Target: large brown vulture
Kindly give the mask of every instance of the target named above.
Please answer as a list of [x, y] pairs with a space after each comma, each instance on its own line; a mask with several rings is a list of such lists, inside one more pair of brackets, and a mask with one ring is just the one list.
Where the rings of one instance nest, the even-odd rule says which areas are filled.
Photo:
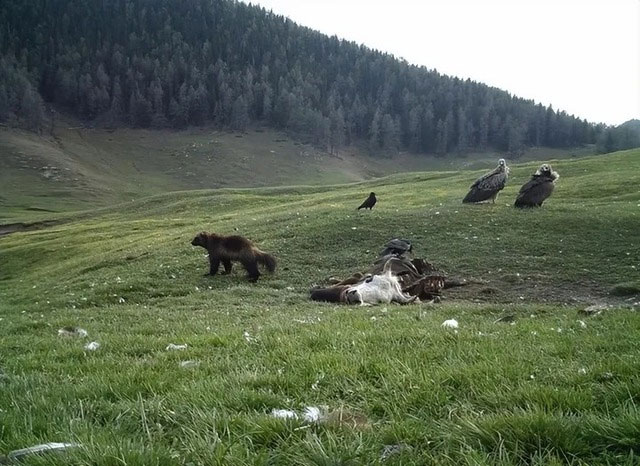
[[469, 191], [463, 200], [463, 203], [476, 203], [489, 200], [495, 203], [498, 194], [504, 187], [508, 179], [509, 170], [504, 159], [500, 159], [498, 165], [495, 169], [479, 178], [474, 182]]
[[532, 176], [530, 180], [522, 186], [516, 199], [515, 203], [515, 207], [521, 208], [536, 207], [540, 207], [543, 203], [553, 192], [555, 186], [555, 182], [559, 179], [558, 173], [552, 170], [549, 164], [543, 164]]

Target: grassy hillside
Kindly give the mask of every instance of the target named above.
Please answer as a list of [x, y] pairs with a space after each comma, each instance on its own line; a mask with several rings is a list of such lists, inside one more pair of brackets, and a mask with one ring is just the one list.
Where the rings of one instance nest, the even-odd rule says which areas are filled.
[[[269, 130], [254, 129], [241, 133], [224, 132], [209, 128], [196, 128], [182, 131], [121, 129], [113, 130], [80, 128], [75, 121], [61, 119], [51, 136], [0, 127], [0, 223], [46, 217], [56, 213], [77, 210], [88, 210], [155, 194], [181, 190], [309, 184], [313, 185], [353, 182], [400, 172], [492, 165], [496, 163], [497, 153], [472, 154], [466, 159], [440, 159], [412, 154], [401, 154], [392, 158], [372, 157], [355, 147], [345, 149], [338, 155], [332, 155], [291, 139], [284, 134]], [[536, 149], [524, 156], [538, 159], [563, 153], [552, 149]], [[587, 148], [573, 152], [580, 154], [592, 150]]]
[[[16, 233], [0, 238], [0, 453], [45, 441], [77, 441], [83, 445], [70, 456], [31, 460], [33, 464], [379, 464], [386, 445], [400, 445], [384, 464], [636, 464], [640, 448], [640, 340], [639, 293], [640, 150], [600, 157], [551, 162], [561, 175], [555, 194], [541, 210], [517, 211], [511, 207], [516, 191], [535, 169], [535, 163], [514, 167], [510, 183], [495, 205], [464, 206], [459, 201], [480, 171], [417, 173], [340, 186], [205, 190], [158, 195], [106, 209], [38, 231]], [[413, 239], [416, 255], [428, 259], [450, 274], [473, 280], [473, 284], [447, 293], [443, 304], [360, 308], [308, 302], [309, 286], [365, 268], [391, 237]], [[203, 251], [188, 244], [195, 234], [202, 230], [245, 234], [279, 258], [279, 271], [254, 285], [246, 282], [238, 266], [231, 276], [204, 277], [208, 262]], [[317, 425], [271, 418], [272, 409], [300, 409], [326, 404], [331, 419]], [[90, 332], [87, 339], [57, 337], [58, 328], [74, 324]], [[373, 189], [380, 201], [372, 212], [356, 212], [355, 207]], [[590, 304], [608, 304], [612, 306], [596, 317], [583, 317], [577, 312]], [[440, 324], [451, 317], [461, 322], [457, 333], [442, 328]], [[498, 317], [515, 313], [515, 324], [494, 323]], [[102, 345], [96, 352], [84, 351], [83, 344], [95, 340]], [[168, 343], [189, 345], [185, 351], [165, 351]]]

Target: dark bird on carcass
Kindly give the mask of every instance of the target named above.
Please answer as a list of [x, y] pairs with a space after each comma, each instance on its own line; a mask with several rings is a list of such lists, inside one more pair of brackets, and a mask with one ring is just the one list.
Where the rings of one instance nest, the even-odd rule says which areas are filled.
[[381, 257], [389, 255], [401, 256], [404, 254], [412, 252], [412, 246], [410, 240], [394, 238], [387, 243], [385, 247], [380, 254], [380, 258]]
[[472, 184], [469, 191], [462, 202], [465, 203], [477, 203], [490, 200], [494, 203], [500, 191], [504, 188], [508, 178], [509, 170], [504, 159], [500, 159], [498, 165], [495, 169], [479, 178]]
[[377, 201], [376, 197], [374, 192], [371, 192], [369, 196], [357, 209], [358, 210], [362, 209], [363, 208], [367, 208], [371, 210], [373, 208]]
[[515, 203], [515, 207], [519, 208], [540, 207], [546, 199], [550, 197], [554, 190], [555, 183], [559, 178], [558, 173], [552, 170], [550, 165], [544, 163], [532, 176], [530, 180], [522, 186], [516, 199]]

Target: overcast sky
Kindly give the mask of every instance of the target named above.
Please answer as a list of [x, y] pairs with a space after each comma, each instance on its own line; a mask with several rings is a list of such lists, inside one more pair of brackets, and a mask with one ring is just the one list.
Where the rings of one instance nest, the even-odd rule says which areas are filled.
[[475, 80], [494, 86], [595, 122], [619, 124], [632, 118], [640, 118], [640, 0], [251, 0], [267, 9], [285, 16], [302, 25], [390, 53], [411, 63], [426, 66], [442, 73]]

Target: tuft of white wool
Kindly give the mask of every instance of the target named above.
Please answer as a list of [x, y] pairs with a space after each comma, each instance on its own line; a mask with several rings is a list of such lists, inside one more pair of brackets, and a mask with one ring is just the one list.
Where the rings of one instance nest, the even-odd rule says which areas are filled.
[[453, 319], [450, 319], [446, 320], [440, 325], [445, 328], [450, 328], [457, 329], [459, 326], [459, 324], [457, 320]]
[[307, 406], [304, 410], [302, 414], [303, 420], [309, 423], [313, 423], [322, 421], [325, 417], [322, 409], [318, 407], [314, 406]]
[[298, 415], [293, 411], [292, 410], [280, 409], [273, 409], [271, 413], [272, 416], [276, 418], [285, 419], [298, 419]]
[[100, 348], [100, 343], [96, 341], [94, 341], [89, 343], [84, 346], [84, 349], [88, 351], [94, 351]]

